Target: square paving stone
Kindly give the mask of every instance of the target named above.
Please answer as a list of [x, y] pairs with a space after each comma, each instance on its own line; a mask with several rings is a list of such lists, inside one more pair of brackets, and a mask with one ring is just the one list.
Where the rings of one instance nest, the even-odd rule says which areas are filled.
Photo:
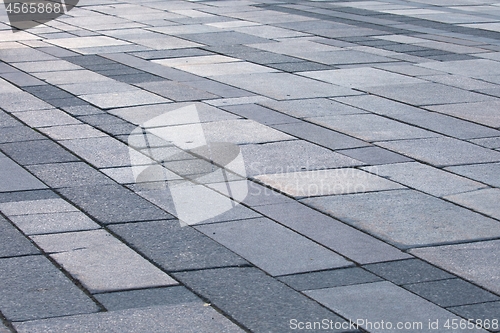
[[398, 101], [414, 105], [450, 104], [469, 102], [476, 102], [493, 100], [492, 97], [448, 86], [435, 83], [418, 83], [416, 84], [407, 84], [399, 86], [395, 85], [379, 87], [368, 87], [362, 89], [368, 92]]
[[[174, 276], [191, 289], [195, 290], [219, 309], [226, 313], [249, 330], [253, 332], [295, 332], [289, 326], [291, 318], [302, 322], [309, 321], [319, 321], [325, 318], [334, 322], [344, 322], [344, 320], [308, 298], [254, 268], [222, 268], [215, 269], [175, 273]], [[329, 332], [341, 332], [341, 330], [325, 330]]]
[[302, 204], [294, 202], [272, 204], [255, 206], [254, 209], [266, 216], [295, 231], [352, 260], [362, 264], [409, 258], [410, 256], [387, 244], [381, 241]]
[[349, 136], [306, 122], [293, 123], [277, 125], [273, 127], [286, 133], [296, 136], [301, 139], [306, 140], [331, 149], [339, 149], [360, 147], [367, 146], [367, 143]]
[[227, 333], [240, 333], [245, 332], [214, 309], [195, 302], [181, 304], [151, 307], [145, 308], [120, 310], [88, 315], [84, 315], [33, 321], [15, 324], [16, 330], [20, 333], [42, 333], [60, 330], [63, 326], [66, 333], [82, 333], [104, 331], [112, 332], [113, 330], [121, 332], [132, 331], [136, 333], [161, 333], [174, 331], [179, 332], [200, 331]]
[[87, 186], [68, 188], [63, 188], [59, 190], [63, 195], [76, 204], [84, 211], [95, 218], [98, 222], [106, 224], [115, 223], [140, 221], [160, 219], [168, 219], [173, 217], [136, 194], [121, 186], [117, 185], [103, 185], [101, 186]]
[[0, 192], [5, 192], [18, 191], [29, 190], [42, 189], [47, 188], [47, 186], [9, 158], [1, 156], [5, 155], [0, 155], [0, 170], [3, 170], [0, 174]]
[[500, 187], [500, 177], [497, 176], [500, 174], [500, 163], [486, 163], [484, 164], [478, 164], [459, 166], [444, 168], [447, 170], [460, 175], [482, 182], [495, 187]]
[[312, 242], [306, 238], [266, 218], [258, 218], [199, 226], [194, 227], [203, 233], [241, 256], [273, 276], [348, 266], [353, 264], [337, 254]]
[[20, 232], [6, 220], [0, 216], [0, 257], [10, 257], [26, 255], [32, 254], [36, 254], [40, 253], [38, 249]]
[[398, 285], [404, 284], [415, 283], [453, 278], [454, 276], [444, 271], [421, 260], [415, 259], [410, 259], [406, 260], [401, 260], [370, 264], [362, 267], [377, 275]]
[[303, 99], [284, 101], [277, 101], [271, 100], [259, 103], [264, 106], [298, 118], [327, 116], [348, 114], [367, 113], [360, 109], [325, 98], [312, 98], [310, 99]]
[[87, 313], [99, 312], [98, 306], [75, 285], [56, 267], [44, 256], [23, 256], [25, 257], [0, 259], [0, 286], [2, 290], [0, 297], [0, 307], [4, 316], [10, 321], [22, 321]]
[[[363, 328], [375, 333], [388, 332], [400, 332], [395, 325], [407, 322], [412, 326], [409, 331], [430, 333], [436, 331], [428, 327], [429, 319], [433, 322], [437, 319], [442, 326], [448, 319], [460, 321], [460, 318], [430, 302], [423, 299], [387, 281], [359, 285], [345, 286], [316, 290], [307, 291], [306, 294], [337, 313], [357, 323]], [[484, 332], [481, 330], [456, 330], [456, 332]], [[385, 327], [381, 326], [381, 321], [385, 321]], [[391, 322], [391, 329], [386, 328]]]
[[339, 219], [344, 222], [374, 235], [400, 248], [408, 248], [434, 244], [487, 239], [500, 236], [500, 224], [494, 220], [483, 216], [434, 197], [411, 190], [393, 190], [379, 192], [320, 197], [305, 199], [304, 202]]
[[496, 162], [500, 161], [500, 155], [498, 152], [463, 141], [451, 138], [443, 137], [433, 138], [407, 140], [402, 140], [382, 142], [378, 142], [377, 145], [392, 150], [410, 157], [430, 164], [437, 167], [464, 164], [468, 164], [492, 162]]
[[241, 105], [235, 105], [229, 106], [222, 108], [239, 116], [256, 121], [262, 124], [269, 125], [295, 123], [299, 121], [298, 119], [291, 117], [279, 112], [274, 111], [256, 104], [245, 104]]
[[81, 162], [75, 162], [73, 163], [64, 163], [52, 164], [34, 165], [29, 167], [30, 171], [39, 178], [43, 180], [45, 183], [54, 188], [84, 186], [104, 184], [114, 184], [114, 182], [103, 174], [86, 164]]
[[465, 193], [450, 195], [445, 197], [446, 199], [484, 214], [500, 220], [500, 188], [489, 188], [487, 189], [482, 189]]
[[379, 147], [373, 146], [369, 147], [365, 147], [350, 149], [343, 149], [337, 152], [342, 154], [353, 158], [363, 162], [370, 165], [375, 165], [408, 162], [412, 160], [404, 156]]
[[249, 264], [245, 260], [223, 246], [189, 226], [182, 227], [177, 219], [170, 221], [160, 221], [137, 223], [131, 223], [110, 226], [110, 229], [122, 239], [165, 270], [170, 272], [177, 271], [200, 269], [229, 266], [239, 266]]
[[476, 190], [485, 187], [483, 184], [467, 179], [428, 165], [416, 162], [411, 162], [407, 163], [401, 163], [375, 166], [371, 167], [364, 167], [363, 169], [385, 178], [389, 179], [418, 190], [438, 197]]
[[77, 161], [76, 157], [57, 144], [49, 140], [38, 140], [34, 141], [30, 141], [10, 143], [0, 144], [0, 150], [1, 150], [19, 164], [24, 165], [41, 164], [48, 163]]
[[99, 168], [105, 167], [122, 166], [127, 166], [131, 164], [129, 153], [129, 147], [125, 144], [111, 137], [99, 137], [95, 138], [75, 139], [61, 141], [61, 144], [93, 165]]
[[329, 116], [321, 117], [307, 118], [307, 120], [345, 134], [368, 141], [391, 140], [418, 138], [425, 138], [438, 136], [436, 134], [425, 130], [373, 114], [358, 114], [354, 115]]
[[340, 169], [334, 169], [274, 174], [256, 176], [255, 178], [267, 185], [289, 195], [297, 198], [330, 195], [334, 194], [336, 195], [352, 193], [357, 193], [388, 190], [404, 188], [403, 186], [380, 177], [376, 175], [370, 174], [354, 168], [344, 168]]
[[80, 212], [63, 212], [61, 213], [35, 214], [27, 215], [10, 216], [9, 219], [21, 230], [27, 235], [44, 234], [73, 231], [88, 230], [100, 228], [101, 227], [84, 214]]
[[104, 230], [85, 231], [31, 236], [32, 240], [36, 243], [67, 271], [82, 283], [91, 293], [121, 290], [147, 288], [177, 284], [177, 282], [123, 243]]
[[331, 168], [361, 165], [364, 163], [307, 142], [299, 140], [271, 143], [256, 145], [247, 145], [241, 146], [242, 154], [245, 162], [247, 175], [252, 176], [263, 174], [283, 173], [299, 171], [316, 170]]
[[454, 278], [456, 279], [450, 279], [412, 284], [405, 285], [402, 287], [442, 307], [446, 307], [494, 301], [500, 300], [500, 297], [486, 291], [464, 280]]
[[500, 103], [498, 100], [472, 103], [458, 103], [458, 100], [455, 104], [449, 105], [436, 105], [425, 107], [431, 110], [460, 118], [488, 126], [498, 128], [500, 127], [500, 120], [497, 113]]
[[360, 284], [381, 281], [382, 279], [358, 267], [351, 267], [353, 268], [348, 268], [298, 274], [282, 276], [277, 279], [296, 290], [300, 291], [335, 287], [339, 286]]
[[167, 305], [175, 305], [194, 302], [199, 303], [203, 303], [202, 300], [186, 288], [181, 286], [172, 286], [172, 287], [135, 290], [98, 294], [95, 295], [96, 299], [109, 311], [112, 311], [128, 309]]
[[223, 75], [214, 77], [215, 80], [227, 84], [278, 100], [297, 99], [303, 98], [326, 97], [346, 96], [360, 94], [357, 92], [345, 87], [341, 87], [286, 73], [255, 73], [246, 75], [244, 80], [241, 75]]
[[[470, 305], [466, 305], [448, 308], [448, 310], [464, 318], [477, 320], [479, 319], [483, 321], [488, 320], [491, 328], [493, 319], [500, 319], [500, 302], [488, 302], [486, 303], [476, 304]], [[498, 331], [498, 325], [495, 330], [494, 328], [493, 331]]]

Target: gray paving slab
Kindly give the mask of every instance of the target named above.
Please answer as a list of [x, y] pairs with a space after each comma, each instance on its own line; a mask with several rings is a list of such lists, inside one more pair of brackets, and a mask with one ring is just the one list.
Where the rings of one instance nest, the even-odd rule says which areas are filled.
[[102, 185], [100, 186], [84, 186], [60, 189], [59, 192], [77, 205], [85, 212], [96, 219], [98, 222], [106, 224], [128, 222], [173, 218], [173, 216], [160, 209], [129, 190], [118, 185]]
[[10, 257], [28, 255], [35, 254], [39, 254], [40, 252], [27, 238], [8, 221], [2, 217], [0, 220], [0, 226], [1, 234], [0, 238], [1, 242], [0, 249], [0, 257]]
[[500, 169], [500, 163], [486, 163], [482, 164], [476, 164], [460, 166], [450, 167], [444, 169], [450, 171], [459, 175], [476, 180], [495, 187], [500, 187], [500, 180], [498, 176]]
[[2, 171], [0, 174], [0, 192], [7, 192], [16, 191], [31, 190], [42, 189], [47, 188], [47, 186], [27, 171], [10, 159], [4, 155], [0, 155], [0, 168]]
[[85, 231], [31, 236], [32, 240], [46, 252], [76, 279], [80, 281], [84, 287], [92, 293], [145, 288], [173, 285], [177, 284], [177, 282], [123, 243], [104, 230]]
[[98, 168], [122, 166], [127, 166], [131, 164], [129, 153], [129, 149], [127, 145], [111, 137], [95, 137], [97, 138], [74, 139], [61, 141], [60, 143], [73, 152], [91, 164]]
[[0, 134], [0, 143], [5, 143], [25, 141], [40, 140], [47, 139], [44, 136], [28, 127], [24, 126], [15, 126], [13, 127], [2, 127]]
[[362, 165], [363, 163], [349, 157], [331, 151], [313, 144], [300, 140], [293, 140], [274, 143], [270, 143], [257, 145], [247, 145], [241, 146], [242, 154], [245, 162], [247, 175], [253, 176], [261, 174], [266, 174], [292, 172], [302, 170], [314, 170], [339, 167]]
[[201, 100], [218, 98], [219, 96], [197, 88], [192, 87], [189, 85], [181, 83], [177, 83], [172, 81], [162, 81], [160, 82], [149, 82], [138, 84], [138, 85], [146, 90], [167, 98], [167, 99], [179, 102], [182, 101], [197, 101]]
[[331, 116], [307, 118], [307, 120], [345, 134], [370, 142], [376, 141], [435, 137], [437, 134], [412, 126], [401, 123], [381, 116], [370, 114], [353, 115]]
[[[359, 285], [345, 286], [307, 291], [306, 294], [337, 313], [358, 323], [364, 328], [371, 332], [400, 332], [402, 328], [397, 327], [398, 323], [410, 323], [404, 331], [415, 332], [435, 332], [429, 325], [429, 320], [434, 323], [437, 319], [440, 325], [444, 325], [447, 319], [460, 321], [460, 318], [445, 310], [387, 281]], [[457, 332], [485, 332], [482, 330], [464, 330], [458, 329]], [[382, 327], [382, 320], [386, 324]]]
[[136, 89], [138, 90], [111, 93], [91, 94], [78, 96], [82, 99], [100, 108], [105, 109], [143, 105], [157, 104], [169, 102], [169, 100], [152, 93], [142, 90]]
[[464, 318], [476, 320], [480, 320], [485, 322], [488, 321], [489, 326], [493, 331], [498, 332], [498, 326], [493, 324], [493, 320], [494, 320], [500, 316], [500, 302], [489, 302], [485, 303], [452, 307], [448, 308], [449, 311], [454, 313]]
[[260, 103], [262, 105], [278, 111], [298, 118], [313, 117], [337, 115], [349, 114], [366, 113], [363, 110], [325, 98], [311, 98], [309, 99], [301, 99], [285, 101], [280, 101], [270, 100]]
[[467, 164], [494, 162], [500, 161], [500, 155], [495, 151], [488, 149], [463, 141], [451, 138], [443, 137], [433, 138], [407, 140], [402, 140], [382, 142], [378, 142], [377, 145], [397, 152], [410, 157], [430, 164], [437, 167]]
[[5, 215], [10, 216], [24, 215], [41, 214], [55, 213], [66, 212], [74, 212], [78, 210], [69, 203], [58, 197], [55, 198], [51, 198], [30, 200], [17, 201], [13, 202], [5, 202], [0, 204], [0, 209]]
[[500, 137], [492, 137], [490, 138], [484, 138], [469, 140], [471, 142], [477, 144], [486, 148], [496, 149], [500, 148]]
[[46, 234], [74, 231], [97, 229], [101, 227], [84, 214], [80, 212], [63, 212], [59, 213], [36, 214], [26, 215], [9, 216], [9, 218], [21, 231], [27, 235]]
[[440, 306], [445, 307], [488, 302], [491, 301], [499, 301], [499, 297], [480, 288], [464, 280], [455, 278], [443, 280], [404, 285], [404, 288]]
[[172, 305], [176, 305], [193, 302], [198, 303], [203, 303], [202, 300], [186, 288], [182, 286], [170, 286], [172, 287], [145, 289], [124, 291], [96, 294], [93, 296], [109, 311], [149, 307], [153, 306]]
[[15, 324], [16, 330], [21, 333], [38, 333], [56, 331], [63, 327], [67, 333], [82, 333], [92, 331], [111, 331], [146, 333], [174, 331], [181, 332], [198, 332], [202, 330], [225, 333], [238, 333], [244, 331], [222, 315], [212, 308], [196, 303], [185, 303], [187, 304], [172, 305], [135, 309], [121, 310], [89, 315], [84, 315], [27, 322]]
[[446, 199], [484, 214], [497, 219], [500, 219], [500, 209], [498, 203], [500, 199], [500, 188], [486, 188], [464, 193], [449, 195], [445, 197]]
[[0, 110], [0, 127], [6, 127], [21, 126], [22, 124], [10, 115], [2, 110]]
[[86, 124], [80, 124], [76, 125], [60, 126], [46, 127], [39, 130], [55, 140], [61, 140], [80, 139], [106, 136], [106, 134]]
[[349, 266], [353, 264], [337, 254], [278, 224], [268, 219], [258, 218], [199, 226], [195, 228], [241, 256], [273, 276]]
[[46, 258], [42, 256], [24, 256], [24, 257], [0, 259], [0, 283], [2, 291], [0, 298], [0, 306], [2, 313], [9, 321], [22, 321], [87, 313], [99, 312], [98, 306], [74, 284], [56, 267]]
[[413, 161], [409, 158], [404, 156], [382, 148], [374, 146], [370, 146], [368, 147], [364, 147], [349, 149], [343, 149], [337, 152], [342, 154], [353, 158], [363, 162], [370, 165], [390, 164], [395, 163], [408, 162]]
[[0, 192], [0, 203], [13, 202], [49, 199], [58, 198], [58, 195], [50, 189], [44, 190], [36, 190], [24, 191], [10, 192], [4, 193], [6, 192]]
[[[341, 318], [329, 311], [310, 299], [266, 275], [262, 272], [254, 268], [222, 268], [216, 269], [174, 273], [174, 276], [189, 287], [196, 290], [213, 304], [226, 313], [252, 332], [266, 332], [279, 330], [279, 332], [291, 332], [295, 331], [289, 326], [291, 318], [300, 321], [318, 321], [325, 318], [334, 322], [345, 322]], [[329, 332], [339, 332], [343, 330], [325, 330]]]
[[170, 272], [175, 271], [192, 270], [219, 267], [232, 266], [239, 266], [248, 264], [246, 261], [229, 250], [201, 233], [190, 227], [181, 227], [180, 223], [176, 219], [171, 221], [160, 221], [137, 223], [131, 223], [110, 226], [110, 229], [122, 239], [165, 270]]
[[242, 117], [256, 121], [262, 124], [269, 125], [284, 124], [291, 123], [295, 123], [299, 122], [299, 120], [279, 112], [274, 111], [256, 104], [245, 104], [241, 105], [234, 105], [222, 108], [237, 115]]
[[500, 233], [500, 226], [496, 221], [445, 201], [413, 190], [393, 190], [387, 191], [337, 196], [329, 196], [304, 199], [303, 202], [329, 214], [348, 224], [374, 235], [400, 248], [408, 248], [434, 244], [487, 239], [496, 237], [496, 233]]
[[441, 105], [427, 106], [428, 109], [453, 116], [474, 122], [488, 126], [497, 128], [500, 127], [500, 120], [499, 120], [496, 112], [500, 103], [496, 100], [490, 100], [492, 101], [487, 101], [471, 103], [459, 103], [458, 101], [452, 105]]
[[27, 165], [48, 163], [61, 162], [68, 162], [75, 161], [78, 159], [69, 152], [57, 144], [49, 140], [37, 140], [35, 141], [30, 141], [0, 144], [0, 148], [4, 153], [10, 157], [16, 162], [22, 165]]
[[363, 167], [363, 169], [382, 177], [387, 178], [404, 185], [432, 195], [440, 197], [465, 192], [477, 190], [485, 187], [485, 185], [453, 174], [431, 166], [417, 162], [410, 162], [408, 163], [400, 163], [383, 165], [379, 165], [371, 167]]
[[63, 163], [51, 164], [33, 165], [28, 168], [34, 175], [41, 179], [52, 188], [86, 186], [96, 185], [113, 184], [114, 182], [103, 174], [86, 164], [81, 162], [74, 162], [72, 163]]
[[354, 261], [363, 264], [393, 260], [410, 258], [410, 256], [383, 242], [330, 217], [297, 202], [280, 203], [257, 206], [253, 208], [264, 215], [313, 240]]
[[358, 267], [350, 267], [341, 269], [329, 270], [299, 274], [290, 275], [278, 277], [278, 280], [282, 282], [296, 290], [301, 291], [328, 288], [347, 285], [351, 285], [369, 283], [378, 281], [382, 281], [382, 279]]

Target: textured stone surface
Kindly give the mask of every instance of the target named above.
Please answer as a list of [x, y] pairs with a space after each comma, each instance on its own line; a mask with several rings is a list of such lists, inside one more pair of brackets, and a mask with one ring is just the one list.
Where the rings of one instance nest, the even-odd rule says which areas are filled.
[[497, 219], [500, 219], [500, 209], [498, 204], [500, 201], [500, 189], [496, 188], [489, 188], [470, 192], [458, 194], [451, 195], [444, 198], [479, 212]]
[[0, 238], [0, 257], [9, 257], [26, 255], [33, 254], [38, 254], [39, 250], [22, 234], [11, 224], [5, 219], [0, 217], [0, 231], [1, 229]]
[[43, 189], [48, 187], [13, 161], [10, 159], [5, 157], [5, 155], [0, 155], [0, 168], [2, 171], [0, 174], [0, 192], [6, 192], [28, 190]]
[[112, 180], [108, 178], [96, 170], [84, 163], [80, 162], [76, 162], [74, 163], [69, 163], [47, 164], [30, 166], [29, 169], [33, 174], [50, 186], [54, 188], [66, 187], [85, 186], [111, 184], [113, 184]]
[[61, 213], [35, 214], [29, 215], [10, 216], [9, 219], [21, 230], [27, 235], [42, 234], [48, 234], [52, 233], [73, 231], [97, 229], [101, 227], [93, 221], [87, 216], [80, 212], [63, 212]]
[[451, 167], [445, 168], [447, 170], [465, 177], [473, 179], [495, 187], [500, 187], [500, 177], [498, 177], [500, 170], [500, 163], [486, 163], [484, 164], [468, 165]]

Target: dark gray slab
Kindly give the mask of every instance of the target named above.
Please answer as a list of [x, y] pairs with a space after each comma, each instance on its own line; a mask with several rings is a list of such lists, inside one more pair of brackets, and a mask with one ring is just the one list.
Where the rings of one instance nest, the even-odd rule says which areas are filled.
[[0, 295], [0, 306], [2, 313], [8, 320], [21, 321], [96, 312], [100, 310], [95, 303], [76, 286], [57, 268], [47, 259], [42, 256], [28, 256], [24, 257], [0, 259], [0, 287], [2, 291]]
[[262, 124], [270, 125], [292, 123], [299, 122], [299, 120], [279, 112], [254, 104], [243, 104], [241, 105], [236, 105], [224, 107], [223, 109], [243, 117], [254, 120]]
[[486, 291], [462, 279], [447, 279], [445, 280], [435, 281], [404, 285], [404, 288], [409, 290], [418, 295], [440, 306], [444, 307], [455, 306], [478, 303], [482, 303], [490, 301], [496, 301], [500, 300], [500, 297]]
[[22, 165], [41, 164], [59, 162], [77, 161], [76, 157], [54, 142], [47, 140], [38, 140], [36, 141], [31, 141], [11, 143], [0, 144], [0, 149], [18, 163]]
[[117, 185], [104, 185], [100, 186], [86, 186], [60, 189], [59, 192], [77, 205], [84, 211], [94, 217], [97, 221], [105, 224], [114, 223], [129, 222], [160, 219], [168, 219], [173, 217], [129, 190]]
[[172, 220], [170, 221], [159, 221], [143, 223], [134, 223], [110, 226], [110, 229], [125, 241], [167, 271], [175, 271], [218, 267], [247, 265], [246, 261], [227, 249], [201, 233], [188, 226], [182, 228], [178, 220]]
[[40, 251], [18, 230], [9, 222], [0, 216], [0, 257], [9, 257], [25, 255], [34, 254], [40, 253]]
[[356, 262], [363, 264], [384, 261], [409, 258], [409, 256], [393, 247], [330, 217], [297, 202], [285, 203], [253, 207], [254, 209], [274, 220], [294, 230], [339, 253]]
[[[492, 320], [500, 318], [500, 302], [496, 302], [491, 302], [479, 304], [468, 305], [453, 307], [448, 308], [448, 310], [458, 315], [468, 319], [479, 319], [483, 321], [488, 320], [491, 328]], [[493, 329], [493, 331], [499, 331], [500, 327], [496, 325], [496, 329]]]
[[175, 287], [159, 288], [155, 288], [117, 292], [110, 293], [96, 294], [93, 296], [109, 311], [113, 311], [127, 309], [140, 308], [154, 306], [182, 304], [182, 303], [195, 302], [202, 303], [201, 299], [184, 287], [180, 286], [173, 286]]
[[28, 127], [22, 126], [16, 126], [14, 127], [3, 127], [0, 132], [0, 143], [6, 143], [13, 142], [24, 141], [39, 140], [47, 138]]
[[61, 163], [53, 164], [33, 165], [29, 167], [30, 171], [39, 178], [43, 180], [45, 183], [54, 188], [98, 185], [111, 184], [115, 184], [112, 180], [87, 164], [80, 162], [75, 162], [71, 163]]
[[30, 190], [28, 191], [23, 191], [4, 193], [0, 193], [0, 203], [10, 202], [27, 201], [37, 200], [50, 199], [58, 198], [59, 197], [56, 193], [51, 190]]
[[360, 284], [381, 281], [382, 279], [358, 267], [353, 267], [344, 269], [328, 270], [324, 271], [290, 275], [278, 277], [279, 280], [296, 290], [300, 291], [327, 288], [348, 285]]
[[196, 101], [208, 99], [214, 99], [220, 97], [218, 96], [198, 88], [192, 87], [189, 85], [172, 81], [165, 81], [167, 80], [159, 82], [150, 82], [138, 84], [138, 85], [146, 90], [167, 98], [171, 100], [180, 102], [185, 101]]
[[362, 267], [377, 275], [398, 285], [445, 279], [453, 278], [454, 276], [444, 271], [421, 260], [415, 259], [411, 259], [407, 260], [402, 260], [379, 263], [371, 264]]
[[364, 147], [351, 149], [344, 149], [338, 152], [342, 154], [353, 158], [363, 162], [370, 165], [388, 164], [395, 163], [408, 162], [413, 161], [409, 158], [404, 156], [379, 147], [373, 146], [368, 147]]
[[[291, 318], [300, 321], [319, 321], [325, 318], [334, 322], [344, 322], [342, 319], [299, 293], [254, 268], [223, 268], [219, 269], [174, 273], [174, 276], [207, 299], [214, 305], [226, 313], [252, 332], [295, 332], [289, 325]], [[323, 330], [327, 332], [333, 332], [337, 330]]]
[[2, 110], [0, 110], [0, 127], [5, 127], [22, 126], [22, 124], [17, 120]]
[[5, 192], [18, 191], [29, 190], [44, 189], [48, 187], [38, 179], [31, 174], [16, 163], [10, 159], [6, 157], [1, 157], [5, 155], [0, 155], [0, 170], [2, 170], [0, 173], [0, 192]]
[[500, 224], [494, 220], [478, 214], [440, 199], [411, 190], [394, 190], [387, 191], [337, 196], [330, 196], [305, 199], [304, 202], [341, 220], [376, 236], [400, 248], [406, 248], [425, 245], [477, 240], [494, 238], [500, 236]]

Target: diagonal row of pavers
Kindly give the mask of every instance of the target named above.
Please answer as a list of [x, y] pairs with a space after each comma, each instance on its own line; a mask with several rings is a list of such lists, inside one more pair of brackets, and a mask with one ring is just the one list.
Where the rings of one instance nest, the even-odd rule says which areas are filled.
[[[154, 1], [148, 2], [82, 1], [68, 14], [29, 30], [13, 33], [2, 15], [0, 22], [0, 113], [0, 332], [284, 332], [293, 331], [370, 332], [401, 331], [396, 324], [408, 324], [412, 332], [446, 331], [461, 320], [470, 325], [453, 330], [463, 332], [500, 331], [500, 220], [500, 136], [499, 89], [500, 12], [495, 4], [475, 5], [466, 1], [434, 2], [234, 1]], [[234, 209], [191, 226], [180, 224], [170, 199], [159, 188], [137, 185], [129, 154], [131, 133], [137, 126], [158, 115], [194, 104], [208, 140], [238, 144], [246, 166], [246, 174], [230, 173], [229, 183], [247, 186], [249, 195]], [[166, 167], [174, 172], [190, 176], [202, 175], [212, 166], [180, 152]], [[221, 193], [221, 180], [206, 180], [207, 193]], [[208, 194], [193, 211], [210, 202]]]

